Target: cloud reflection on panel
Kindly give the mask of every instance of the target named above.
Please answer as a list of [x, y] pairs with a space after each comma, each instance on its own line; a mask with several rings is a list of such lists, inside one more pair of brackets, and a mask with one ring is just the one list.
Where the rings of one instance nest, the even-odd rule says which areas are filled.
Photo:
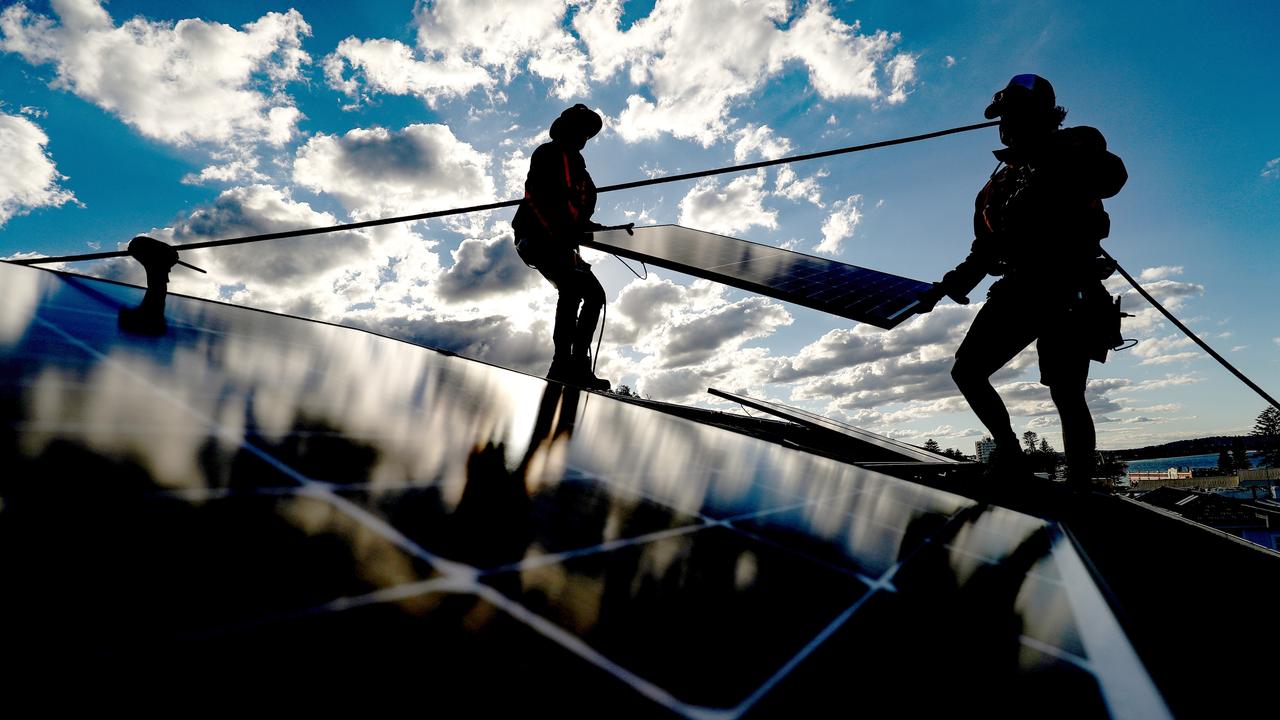
[[[224, 485], [242, 454], [241, 442], [247, 440], [315, 479], [336, 483], [407, 484], [440, 483], [460, 494], [465, 477], [465, 449], [495, 441], [522, 455], [528, 436], [532, 419], [514, 409], [537, 401], [529, 397], [542, 386], [538, 380], [442, 357], [419, 348], [339, 328], [286, 321], [272, 316], [239, 311], [231, 324], [227, 315], [173, 298], [169, 320], [179, 334], [192, 325], [213, 330], [190, 343], [179, 343], [167, 359], [126, 347], [116, 347], [82, 379], [58, 369], [47, 369], [34, 384], [29, 419], [41, 427], [86, 429], [86, 443], [107, 456], [139, 458], [161, 485], [186, 488]], [[33, 454], [56, 438], [56, 430], [31, 438]], [[286, 475], [263, 471], [267, 484], [293, 485]]]
[[41, 298], [44, 286], [40, 283], [41, 277], [36, 273], [8, 273], [5, 282], [0, 284], [0, 348], [12, 346], [20, 341], [29, 327]]

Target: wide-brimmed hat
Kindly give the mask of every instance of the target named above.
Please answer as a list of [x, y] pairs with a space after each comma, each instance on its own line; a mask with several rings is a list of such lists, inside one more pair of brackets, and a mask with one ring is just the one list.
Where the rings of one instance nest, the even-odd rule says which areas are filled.
[[1052, 110], [1056, 105], [1056, 98], [1052, 85], [1043, 77], [1033, 74], [1022, 74], [1013, 77], [1005, 88], [994, 94], [991, 104], [984, 110], [984, 116], [988, 119], [1002, 116], [1012, 107], [1019, 107], [1035, 110]]
[[589, 139], [597, 134], [603, 128], [603, 121], [601, 116], [583, 104], [576, 104], [561, 113], [559, 117], [552, 123], [549, 136], [553, 139], [559, 139], [566, 133], [581, 135]]

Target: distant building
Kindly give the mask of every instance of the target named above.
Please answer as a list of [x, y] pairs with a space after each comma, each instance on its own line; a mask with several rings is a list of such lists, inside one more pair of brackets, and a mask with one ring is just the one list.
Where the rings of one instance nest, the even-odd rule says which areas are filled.
[[1144, 482], [1154, 482], [1164, 480], [1183, 480], [1193, 478], [1193, 473], [1189, 470], [1183, 470], [1176, 468], [1170, 468], [1166, 471], [1145, 471], [1129, 472], [1128, 477], [1132, 483], [1137, 484]]
[[1221, 475], [1209, 476], [1197, 475], [1192, 472], [1171, 468], [1164, 472], [1132, 472], [1127, 475], [1132, 490], [1145, 491], [1161, 487], [1184, 489], [1229, 489], [1236, 488], [1241, 484], [1236, 475], [1225, 476]]
[[1162, 487], [1138, 496], [1140, 501], [1182, 516], [1190, 520], [1228, 533], [1269, 549], [1280, 550], [1280, 503], [1234, 499], [1220, 494], [1166, 487]]
[[976, 455], [980, 463], [988, 463], [991, 455], [996, 446], [994, 440], [988, 438], [984, 438], [975, 443]]

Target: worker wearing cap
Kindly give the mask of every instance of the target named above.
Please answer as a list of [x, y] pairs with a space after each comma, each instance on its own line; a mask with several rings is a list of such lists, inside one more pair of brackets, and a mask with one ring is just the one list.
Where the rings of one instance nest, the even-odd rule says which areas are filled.
[[996, 443], [995, 470], [1025, 470], [1025, 461], [1007, 410], [989, 378], [1036, 340], [1041, 374], [1061, 417], [1069, 483], [1087, 489], [1094, 471], [1096, 435], [1085, 397], [1089, 359], [1104, 361], [1120, 314], [1101, 282], [1115, 269], [1102, 259], [1100, 241], [1109, 235], [1109, 218], [1101, 201], [1118, 193], [1128, 177], [1121, 160], [1107, 151], [1103, 134], [1091, 127], [1060, 128], [1067, 111], [1058, 105], [1051, 83], [1036, 74], [1016, 75], [984, 111], [988, 119], [1000, 117], [999, 134], [1005, 147], [994, 152], [1000, 164], [977, 196], [974, 219], [975, 238], [968, 256], [920, 299], [925, 313], [944, 295], [967, 305], [968, 295], [986, 275], [999, 275], [957, 352], [951, 376]]
[[553, 332], [554, 356], [547, 378], [600, 390], [609, 389], [610, 381], [595, 377], [591, 364], [590, 346], [606, 298], [603, 288], [579, 253], [578, 244], [584, 233], [602, 227], [590, 219], [595, 209], [596, 190], [580, 152], [588, 141], [601, 130], [603, 123], [599, 115], [582, 104], [577, 104], [563, 112], [550, 126], [550, 142], [542, 145], [533, 152], [525, 185], [525, 195], [512, 222], [517, 250], [524, 261], [539, 271], [559, 292]]

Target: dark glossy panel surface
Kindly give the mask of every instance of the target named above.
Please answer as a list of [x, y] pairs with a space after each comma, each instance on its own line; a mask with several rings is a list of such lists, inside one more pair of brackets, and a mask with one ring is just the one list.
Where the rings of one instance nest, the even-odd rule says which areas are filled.
[[[318, 612], [246, 629], [171, 650], [177, 662], [223, 674], [223, 667], [238, 667], [237, 677], [248, 678], [247, 687], [230, 686], [227, 690], [248, 701], [277, 690], [279, 682], [297, 683], [300, 706], [318, 705], [327, 715], [333, 713], [333, 702], [357, 701], [361, 712], [385, 714], [420, 711], [430, 718], [505, 718], [528, 717], [609, 718], [679, 718], [678, 714], [648, 699], [606, 671], [581, 658], [479, 596], [436, 591], [334, 612]], [[246, 645], [262, 649], [247, 659], [241, 650]]]
[[[47, 483], [28, 482], [6, 492], [0, 518], [0, 586], [0, 620], [8, 656], [90, 655], [105, 660], [139, 652], [152, 654], [158, 646], [189, 642], [225, 628], [311, 607], [340, 596], [357, 595], [434, 576], [433, 567], [407, 554], [327, 501], [290, 494], [243, 494], [196, 502], [162, 495], [140, 496], [118, 490], [106, 493], [101, 484], [126, 485], [124, 476], [100, 476], [91, 484], [72, 474], [46, 474]], [[69, 461], [86, 459], [66, 448]], [[136, 473], [132, 485], [139, 485], [146, 474]]]
[[599, 481], [571, 475], [527, 487], [524, 478], [506, 473], [493, 447], [477, 451], [468, 467], [469, 474], [460, 494], [453, 496], [445, 486], [345, 490], [341, 494], [379, 514], [418, 544], [436, 554], [486, 571], [526, 561], [680, 529], [694, 529], [705, 521], [638, 496], [630, 496]]
[[738, 717], [750, 711], [794, 717], [813, 698], [847, 696], [853, 670], [867, 673], [869, 693], [900, 687], [885, 679], [960, 667], [966, 680], [1073, 693], [1086, 711], [1111, 697], [1151, 697], [1150, 685], [1100, 595], [1063, 535], [1045, 521], [759, 439], [362, 332], [178, 297], [168, 298], [168, 331], [158, 338], [122, 332], [115, 314], [141, 297], [138, 289], [0, 264], [0, 584], [0, 634], [33, 669], [106, 657], [122, 675], [192, 666], [211, 678], [224, 665], [283, 676], [322, 668], [337, 688], [373, 688], [376, 698], [430, 696], [436, 707], [467, 706], [580, 716]]
[[673, 225], [637, 228], [632, 236], [621, 230], [594, 233], [582, 244], [766, 295], [853, 320], [889, 329], [911, 316], [909, 312], [901, 312], [922, 292], [931, 286], [927, 283], [839, 262], [725, 236]]
[[[708, 529], [515, 573], [494, 574], [485, 581], [533, 611], [562, 626], [575, 628], [584, 640], [603, 655], [669, 691], [681, 702], [704, 707], [733, 708], [744, 701], [780, 668], [779, 659], [792, 657], [826, 626], [867, 592], [867, 585], [778, 548], [758, 542], [724, 528]], [[795, 592], [799, 588], [822, 588], [821, 592]]]
[[877, 593], [801, 665], [751, 711], [747, 717], [915, 717], [1012, 718], [1016, 717], [1093, 718], [1109, 716], [1096, 677], [1088, 669], [1023, 642], [1007, 606], [989, 605], [1000, 598]]
[[873, 579], [883, 576], [926, 541], [940, 532], [960, 508], [958, 503], [928, 496], [918, 498], [919, 504], [909, 502], [912, 498], [894, 497], [894, 493], [867, 492], [842, 497], [781, 512], [763, 514], [736, 522], [736, 526], [839, 568]]

